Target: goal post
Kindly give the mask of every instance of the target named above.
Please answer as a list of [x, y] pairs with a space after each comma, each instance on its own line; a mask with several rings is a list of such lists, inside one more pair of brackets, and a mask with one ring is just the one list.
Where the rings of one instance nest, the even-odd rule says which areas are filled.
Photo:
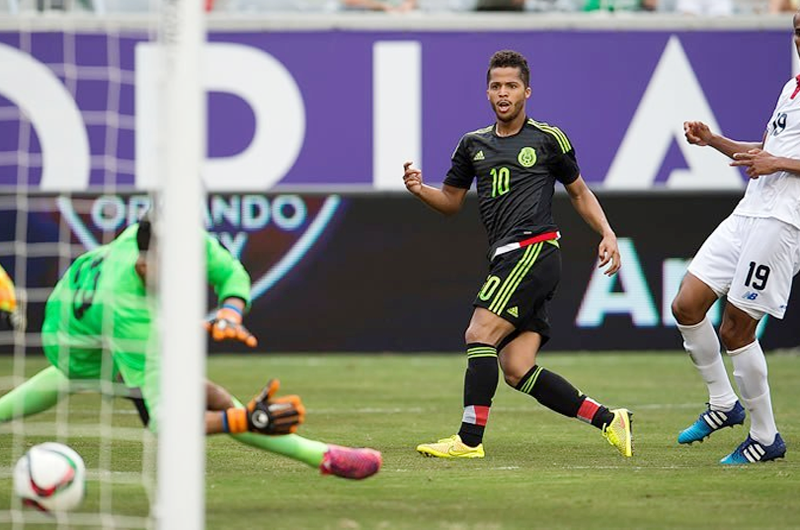
[[205, 431], [204, 427], [205, 379], [205, 337], [199, 324], [205, 311], [206, 303], [204, 240], [201, 233], [203, 189], [201, 181], [201, 162], [204, 154], [206, 125], [205, 102], [201, 86], [201, 52], [205, 38], [204, 5], [196, 0], [163, 0], [159, 31], [160, 74], [158, 181], [161, 187], [158, 252], [159, 256], [161, 372], [158, 438], [157, 529], [202, 530], [205, 519]]
[[[26, 332], [0, 331], [0, 399], [51, 366], [42, 354], [45, 305], [60, 277], [79, 256], [113, 240], [138, 218], [153, 196], [154, 241], [153, 302], [159, 306], [152, 320], [154, 335], [147, 353], [157, 355], [157, 396], [156, 437], [141, 426], [137, 412], [127, 398], [132, 390], [117, 379], [66, 384], [59, 390], [57, 404], [37, 412], [23, 411], [23, 400], [15, 401], [14, 417], [0, 420], [0, 455], [9, 465], [0, 470], [0, 481], [10, 484], [12, 466], [30, 444], [52, 440], [75, 446], [87, 463], [88, 496], [79, 508], [49, 521], [59, 527], [144, 528], [202, 530], [205, 526], [205, 391], [206, 339], [201, 323], [206, 313], [205, 250], [201, 169], [206, 143], [206, 101], [202, 87], [201, 56], [205, 41], [205, 6], [203, 0], [150, 0], [149, 11], [130, 15], [89, 13], [83, 8], [64, 13], [40, 12], [32, 0], [19, 1], [19, 13], [6, 13], [0, 0], [0, 261], [14, 280], [23, 311], [32, 317]], [[25, 509], [8, 486], [0, 496], [0, 528], [22, 529], [42, 524], [44, 515]], [[146, 176], [135, 162], [143, 153], [137, 137], [153, 132], [153, 141], [145, 143], [149, 161]], [[110, 347], [96, 347], [103, 350], [103, 378], [113, 373]], [[71, 346], [60, 344], [58, 358], [69, 358]], [[140, 120], [155, 120], [140, 131]]]

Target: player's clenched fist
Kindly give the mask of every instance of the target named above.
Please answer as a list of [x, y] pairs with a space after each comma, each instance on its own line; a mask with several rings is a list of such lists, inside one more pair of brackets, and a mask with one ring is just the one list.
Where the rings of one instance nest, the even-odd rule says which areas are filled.
[[705, 123], [697, 121], [692, 121], [688, 122], [684, 122], [683, 126], [686, 139], [690, 144], [701, 146], [706, 146], [712, 139], [713, 135], [709, 128]]
[[420, 170], [412, 167], [413, 162], [409, 161], [404, 164], [404, 173], [403, 177], [404, 183], [408, 191], [415, 195], [419, 195], [421, 192], [423, 184], [422, 179], [422, 174]]
[[204, 323], [205, 329], [210, 332], [212, 338], [216, 341], [221, 341], [229, 339], [236, 340], [244, 343], [250, 347], [255, 347], [258, 343], [256, 338], [242, 323], [242, 314], [240, 310], [232, 305], [224, 304], [217, 312], [212, 319]]

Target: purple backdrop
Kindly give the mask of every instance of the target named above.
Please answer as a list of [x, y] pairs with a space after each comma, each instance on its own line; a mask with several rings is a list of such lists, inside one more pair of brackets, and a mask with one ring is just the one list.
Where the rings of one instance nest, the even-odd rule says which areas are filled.
[[[494, 121], [485, 97], [485, 68], [490, 55], [500, 47], [521, 50], [531, 62], [533, 95], [528, 107], [531, 116], [560, 126], [573, 140], [586, 180], [601, 185], [671, 35], [677, 36], [715, 116], [726, 135], [741, 139], [759, 139], [779, 90], [791, 74], [790, 55], [791, 32], [787, 31], [608, 31], [420, 32], [318, 31], [254, 33], [248, 32], [218, 32], [208, 35], [211, 42], [239, 43], [269, 53], [289, 71], [300, 90], [305, 108], [305, 133], [298, 158], [279, 182], [285, 186], [308, 185], [372, 184], [373, 162], [373, 46], [376, 41], [418, 41], [421, 46], [422, 98], [422, 164], [432, 181], [446, 173], [450, 154], [462, 134]], [[91, 185], [115, 179], [118, 184], [134, 184], [134, 49], [141, 35], [33, 33], [23, 47], [19, 33], [0, 33], [0, 45], [21, 49], [53, 70], [70, 91], [86, 123], [91, 153]], [[245, 150], [255, 131], [255, 115], [246, 101], [229, 93], [209, 93], [209, 158], [227, 157]], [[14, 103], [3, 97], [3, 83], [0, 79], [0, 185], [14, 185], [20, 173], [11, 153], [21, 150], [36, 154], [41, 151], [37, 130], [22, 127], [12, 116]], [[665, 159], [656, 182], [672, 169], [686, 164], [674, 144]], [[88, 66], [117, 65], [123, 74], [111, 82]], [[35, 186], [42, 173], [36, 157], [22, 162], [30, 167], [27, 180]], [[91, 111], [119, 111], [123, 121], [109, 125], [103, 116]], [[122, 163], [110, 167], [102, 157], [111, 155]], [[74, 61], [78, 70], [63, 67]]]

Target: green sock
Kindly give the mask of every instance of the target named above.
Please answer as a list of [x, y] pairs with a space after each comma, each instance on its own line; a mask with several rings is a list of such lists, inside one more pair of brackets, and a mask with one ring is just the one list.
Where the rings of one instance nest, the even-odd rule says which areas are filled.
[[47, 410], [52, 407], [58, 402], [61, 392], [66, 390], [70, 384], [68, 380], [54, 365], [46, 368], [19, 386], [15, 388], [0, 398], [0, 422], [6, 422], [19, 417], [24, 417]]
[[[231, 434], [233, 438], [242, 443], [264, 450], [285, 456], [303, 462], [312, 467], [318, 468], [328, 447], [325, 443], [304, 438], [294, 434], [279, 436], [267, 436], [248, 432], [240, 434]], [[234, 403], [239, 407], [245, 406], [234, 397]]]

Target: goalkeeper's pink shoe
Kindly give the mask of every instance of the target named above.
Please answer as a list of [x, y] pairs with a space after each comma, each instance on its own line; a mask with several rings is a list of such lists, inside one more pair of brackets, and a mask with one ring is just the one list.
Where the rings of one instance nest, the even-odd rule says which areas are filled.
[[359, 480], [370, 477], [378, 472], [382, 463], [381, 453], [375, 450], [367, 448], [351, 448], [328, 444], [328, 450], [324, 455], [320, 468], [322, 475], [334, 475], [339, 477]]

